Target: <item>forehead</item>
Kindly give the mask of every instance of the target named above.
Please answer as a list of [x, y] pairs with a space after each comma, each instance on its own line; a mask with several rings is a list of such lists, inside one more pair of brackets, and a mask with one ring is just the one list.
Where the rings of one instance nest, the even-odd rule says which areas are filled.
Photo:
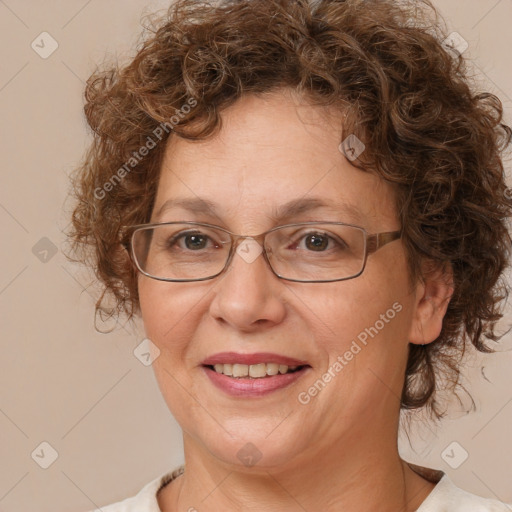
[[203, 141], [191, 141], [174, 136], [169, 139], [162, 166], [160, 180], [152, 220], [156, 221], [177, 220], [172, 216], [187, 212], [194, 215], [207, 215], [213, 213], [223, 223], [230, 221], [252, 226], [266, 221], [265, 230], [287, 213], [295, 214], [301, 219], [308, 215], [311, 220], [328, 220], [322, 215], [330, 215], [331, 219], [360, 224], [366, 222], [369, 229], [383, 223], [396, 222], [394, 194], [391, 186], [375, 174], [362, 171], [352, 166], [339, 150], [340, 142], [349, 135], [343, 132], [340, 111], [323, 107], [312, 106], [286, 89], [263, 97], [247, 96], [222, 112], [222, 127], [219, 133]]

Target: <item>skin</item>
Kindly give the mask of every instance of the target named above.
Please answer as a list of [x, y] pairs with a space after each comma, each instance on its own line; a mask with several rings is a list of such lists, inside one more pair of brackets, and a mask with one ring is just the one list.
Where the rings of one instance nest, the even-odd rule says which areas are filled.
[[[359, 512], [364, 502], [364, 510], [415, 511], [435, 486], [412, 471], [398, 455], [397, 441], [400, 403], [409, 343], [425, 344], [437, 339], [452, 290], [450, 277], [439, 272], [422, 283], [411, 283], [406, 270], [406, 255], [400, 239], [369, 256], [364, 274], [348, 281], [318, 284], [289, 282], [275, 277], [261, 255], [250, 264], [236, 254], [227, 271], [211, 281], [180, 283], [163, 282], [139, 276], [140, 306], [146, 334], [161, 351], [153, 365], [158, 384], [169, 408], [183, 429], [186, 472], [160, 492], [159, 503], [163, 511], [273, 510], [281, 512], [311, 510]], [[312, 106], [291, 90], [283, 89], [264, 96], [246, 96], [224, 111], [222, 132], [210, 139], [197, 142], [170, 137], [163, 162], [152, 222], [187, 220], [212, 223], [239, 234], [256, 235], [286, 222], [337, 221], [358, 224], [371, 233], [400, 230], [392, 187], [376, 175], [355, 169], [341, 154], [337, 146], [345, 137], [334, 109]], [[211, 385], [200, 364], [207, 357], [225, 350], [245, 353], [272, 352], [308, 361], [312, 368], [293, 385], [262, 398], [232, 398]], [[397, 301], [403, 309], [305, 406], [297, 399], [344, 354], [358, 334], [378, 320]], [[289, 200], [312, 196], [357, 208], [362, 217], [358, 222], [345, 212], [322, 207], [275, 224], [272, 211]], [[206, 199], [216, 204], [216, 213], [196, 213], [173, 207], [158, 213], [165, 201], [179, 197]], [[257, 447], [262, 456], [255, 466], [245, 467], [236, 454], [248, 441]]]

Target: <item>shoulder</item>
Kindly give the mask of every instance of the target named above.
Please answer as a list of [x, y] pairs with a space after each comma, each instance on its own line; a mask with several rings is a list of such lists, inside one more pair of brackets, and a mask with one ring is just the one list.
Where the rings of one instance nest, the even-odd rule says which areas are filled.
[[160, 489], [173, 480], [183, 472], [183, 466], [173, 471], [167, 472], [146, 484], [137, 494], [122, 501], [89, 511], [90, 512], [161, 512], [158, 503], [157, 495]]
[[498, 500], [492, 499], [487, 499], [470, 493], [456, 486], [450, 479], [445, 473], [436, 486], [417, 511], [418, 512], [512, 512], [512, 505], [508, 505]]

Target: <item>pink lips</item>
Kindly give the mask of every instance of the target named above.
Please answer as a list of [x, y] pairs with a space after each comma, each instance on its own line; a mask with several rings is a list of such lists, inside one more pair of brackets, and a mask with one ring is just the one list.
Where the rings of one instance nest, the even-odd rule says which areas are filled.
[[[261, 397], [290, 385], [302, 377], [310, 368], [307, 362], [272, 353], [241, 354], [233, 352], [223, 352], [209, 357], [203, 361], [203, 370], [214, 385], [219, 389], [231, 396], [244, 398], [255, 397]], [[292, 373], [282, 374], [255, 379], [251, 378], [234, 378], [216, 372], [208, 367], [218, 364], [229, 364], [232, 363], [246, 364], [248, 365], [262, 363], [273, 363], [291, 366], [305, 366]]]

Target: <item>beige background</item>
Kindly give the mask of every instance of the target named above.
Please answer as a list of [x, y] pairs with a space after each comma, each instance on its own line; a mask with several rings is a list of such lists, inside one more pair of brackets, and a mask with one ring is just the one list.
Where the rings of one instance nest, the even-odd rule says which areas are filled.
[[[0, 512], [36, 510], [46, 512], [90, 510], [136, 493], [145, 483], [182, 462], [182, 447], [179, 428], [164, 404], [150, 367], [145, 367], [132, 353], [145, 335], [121, 326], [108, 336], [95, 332], [93, 324], [93, 288], [83, 273], [62, 256], [63, 230], [69, 222], [66, 211], [67, 175], [80, 158], [88, 140], [82, 114], [82, 92], [85, 79], [106, 54], [127, 55], [137, 40], [141, 13], [150, 13], [167, 4], [161, 1], [81, 0], [53, 1], [0, 0], [0, 39], [3, 61], [0, 70], [1, 152], [0, 223], [2, 231], [0, 281], [1, 345], [0, 374]], [[446, 471], [458, 485], [481, 495], [512, 502], [512, 384], [510, 368], [512, 352], [469, 360], [465, 368], [479, 412], [463, 417], [456, 403], [438, 431], [424, 425], [412, 437], [413, 450], [402, 438], [401, 449], [404, 458]], [[468, 53], [489, 88], [503, 99], [510, 123], [512, 110], [512, 68], [509, 63], [512, 44], [512, 0], [436, 0], [452, 30], [459, 32], [469, 43]], [[51, 50], [51, 41], [46, 36], [44, 49], [38, 37], [45, 30], [58, 42], [58, 49], [45, 60], [30, 47], [33, 40], [39, 41], [39, 52]], [[46, 470], [39, 466], [51, 461], [51, 448], [40, 443], [47, 441], [59, 456]], [[505, 337], [503, 349], [512, 349], [512, 336]], [[465, 456], [469, 457], [457, 469], [451, 468]]]

